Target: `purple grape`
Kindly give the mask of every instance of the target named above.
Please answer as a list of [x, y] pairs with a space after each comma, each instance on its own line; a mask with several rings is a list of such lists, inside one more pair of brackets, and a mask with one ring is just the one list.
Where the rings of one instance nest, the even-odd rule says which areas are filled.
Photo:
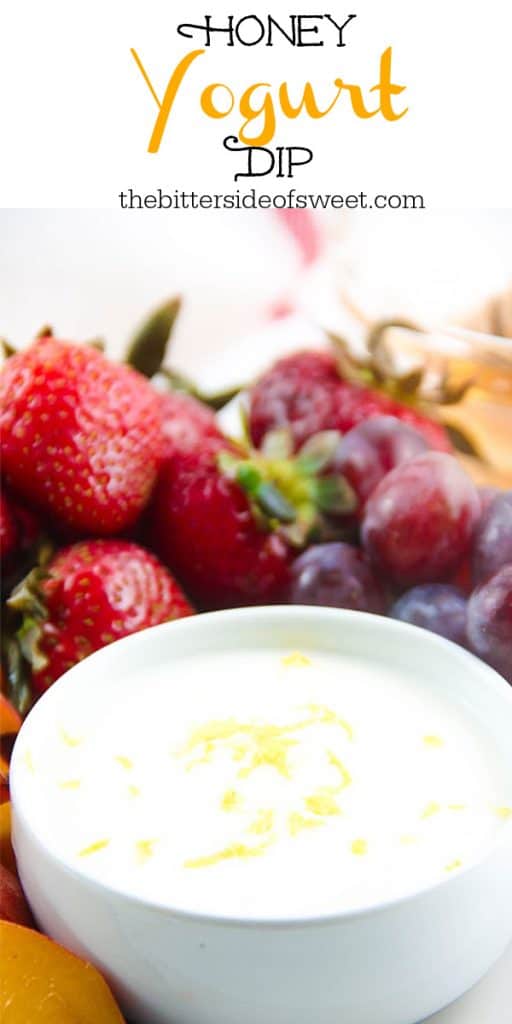
[[336, 452], [335, 459], [336, 471], [344, 475], [355, 491], [362, 507], [372, 492], [386, 474], [397, 466], [426, 451], [429, 447], [424, 437], [417, 431], [392, 416], [376, 416], [357, 425], [344, 436]]
[[363, 545], [373, 564], [384, 578], [402, 587], [413, 586], [425, 582], [439, 582], [449, 579], [469, 552], [474, 531], [481, 514], [481, 503], [474, 485], [454, 456], [435, 451], [429, 451], [400, 465], [386, 475], [371, 495], [365, 509], [361, 533]]
[[496, 497], [504, 493], [496, 487], [488, 486], [478, 488], [478, 493], [481, 503], [482, 515], [487, 512], [487, 510]]
[[416, 586], [404, 594], [395, 602], [390, 611], [391, 617], [427, 629], [463, 646], [467, 645], [466, 621], [467, 609], [467, 600], [460, 588], [447, 584], [430, 583]]
[[512, 562], [512, 490], [504, 493], [499, 493], [485, 510], [478, 525], [473, 542], [472, 563], [473, 582], [479, 584], [493, 575], [503, 566]]
[[386, 605], [384, 591], [361, 550], [342, 542], [315, 545], [297, 558], [291, 569], [291, 580], [288, 595], [289, 603], [318, 605], [372, 612], [378, 614], [384, 614]]
[[503, 568], [474, 591], [468, 602], [467, 626], [468, 636], [472, 650], [504, 676], [512, 684], [512, 563]]

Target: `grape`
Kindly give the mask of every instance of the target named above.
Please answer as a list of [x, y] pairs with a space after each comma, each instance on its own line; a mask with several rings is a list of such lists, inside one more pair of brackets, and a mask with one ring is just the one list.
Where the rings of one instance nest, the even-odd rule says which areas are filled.
[[402, 463], [429, 449], [426, 441], [419, 432], [391, 416], [377, 416], [361, 423], [349, 431], [342, 440], [335, 454], [335, 463], [336, 471], [344, 475], [358, 496], [360, 507], [364, 504], [377, 485], [387, 473]]
[[471, 594], [474, 588], [472, 580], [471, 560], [469, 555], [466, 555], [462, 562], [458, 565], [456, 572], [450, 576], [449, 582], [467, 596]]
[[368, 500], [362, 526], [362, 543], [378, 572], [393, 583], [404, 586], [445, 580], [455, 571], [468, 551], [473, 533], [481, 512], [481, 505], [475, 486], [453, 456], [443, 453], [431, 451], [416, 457], [392, 470], [379, 484]]
[[468, 604], [467, 627], [469, 640], [472, 650], [502, 674], [512, 684], [512, 563], [504, 567], [473, 592]]
[[486, 486], [484, 487], [479, 487], [478, 492], [481, 502], [482, 515], [487, 512], [487, 510], [497, 496], [503, 493], [498, 487]]
[[319, 605], [365, 611], [381, 614], [385, 612], [385, 598], [383, 590], [361, 550], [342, 542], [334, 542], [313, 546], [297, 558], [291, 569], [291, 579], [288, 595], [289, 603]]
[[485, 511], [480, 521], [474, 538], [472, 560], [473, 581], [477, 585], [496, 573], [504, 564], [512, 563], [512, 491], [498, 494]]
[[431, 583], [416, 586], [401, 596], [394, 604], [390, 612], [391, 617], [401, 620], [434, 632], [464, 647], [467, 643], [466, 624], [467, 600], [461, 590], [449, 584]]

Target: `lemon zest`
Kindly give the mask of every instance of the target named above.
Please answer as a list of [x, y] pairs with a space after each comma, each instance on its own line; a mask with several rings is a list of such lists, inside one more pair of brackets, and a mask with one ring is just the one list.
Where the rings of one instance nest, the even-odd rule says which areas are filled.
[[135, 843], [136, 851], [136, 857], [137, 863], [141, 865], [147, 862], [154, 854], [154, 846], [157, 841], [156, 839], [151, 839], [147, 840], [140, 840]]
[[209, 741], [204, 744], [203, 752], [201, 756], [191, 761], [187, 766], [186, 770], [190, 771], [198, 765], [210, 763], [215, 750], [215, 744], [213, 741]]
[[236, 790], [231, 789], [226, 791], [221, 801], [221, 807], [223, 811], [230, 812], [237, 809], [243, 802], [242, 798]]
[[337, 815], [341, 813], [340, 809], [333, 795], [324, 791], [318, 791], [317, 793], [305, 798], [305, 804], [308, 810], [314, 814], [323, 817]]
[[436, 735], [426, 735], [423, 737], [423, 741], [426, 746], [434, 748], [441, 748], [444, 744], [444, 740], [440, 737]]
[[[297, 740], [289, 737], [295, 733], [318, 724], [337, 725], [343, 729], [349, 739], [353, 739], [353, 732], [350, 724], [331, 709], [322, 705], [308, 705], [309, 717], [287, 725], [263, 724], [251, 722], [240, 722], [233, 718], [222, 720], [213, 720], [192, 731], [187, 743], [177, 754], [185, 756], [193, 752], [198, 746], [203, 748], [201, 756], [190, 761], [187, 766], [188, 771], [198, 764], [210, 762], [217, 749], [227, 746], [231, 751], [234, 761], [241, 762], [250, 757], [250, 762], [239, 770], [239, 778], [246, 778], [259, 767], [265, 766], [274, 767], [284, 778], [291, 778], [291, 773], [288, 758], [290, 748], [297, 745]], [[329, 755], [342, 776], [344, 785], [348, 785], [351, 780], [349, 773], [339, 760]], [[239, 740], [247, 736], [246, 742]]]
[[197, 728], [192, 732], [186, 745], [182, 752], [186, 754], [190, 752], [200, 745], [204, 746], [209, 752], [213, 752], [215, 746], [209, 747], [209, 743], [216, 744], [223, 741], [230, 740], [240, 733], [246, 731], [246, 726], [232, 718], [224, 720], [212, 720]]
[[263, 809], [259, 811], [257, 816], [253, 823], [249, 826], [248, 831], [257, 835], [262, 835], [271, 831], [274, 824], [274, 812], [270, 809]]
[[71, 780], [66, 780], [59, 783], [59, 787], [64, 790], [75, 790], [81, 787], [81, 781], [77, 779], [69, 779]]
[[324, 787], [325, 791], [335, 793], [340, 792], [352, 783], [352, 778], [349, 772], [343, 763], [330, 749], [327, 753], [330, 764], [334, 766], [338, 771], [342, 780], [339, 785], [335, 787]]
[[99, 852], [108, 846], [110, 842], [110, 839], [102, 839], [97, 841], [82, 849], [79, 853], [79, 857], [84, 857]]
[[[271, 730], [268, 734], [263, 726], [254, 734], [254, 741], [256, 749], [252, 756], [251, 762], [246, 766], [241, 768], [238, 773], [239, 778], [247, 778], [258, 768], [264, 766], [272, 767], [281, 775], [286, 778], [290, 778], [291, 774], [288, 761], [288, 752], [290, 748], [297, 745], [297, 741], [276, 736]], [[273, 730], [273, 726], [268, 728]]]
[[62, 726], [59, 731], [62, 740], [68, 747], [73, 748], [79, 746], [84, 740], [80, 737], [75, 737], [70, 735]]
[[445, 871], [450, 872], [458, 869], [462, 867], [462, 862], [460, 859], [456, 859], [449, 864], [445, 866]]
[[197, 858], [188, 860], [184, 862], [184, 866], [188, 868], [198, 868], [214, 866], [224, 861], [234, 859], [246, 859], [262, 855], [268, 847], [268, 842], [255, 847], [251, 847], [244, 844], [236, 843], [223, 849], [211, 854]]
[[136, 797], [140, 796], [140, 790], [136, 785], [132, 784], [131, 783], [128, 787], [128, 792], [130, 796], [135, 798]]
[[421, 816], [422, 820], [428, 818], [440, 812], [441, 808], [440, 804], [434, 801], [430, 801], [426, 806]]
[[496, 808], [496, 814], [505, 821], [512, 817], [512, 808], [507, 806], [504, 806]]
[[305, 667], [309, 667], [312, 663], [310, 658], [298, 651], [295, 651], [286, 656], [281, 659], [281, 664], [286, 667], [300, 668]]
[[413, 835], [405, 834], [400, 837], [400, 844], [405, 846], [414, 845], [417, 841], [417, 837]]
[[295, 837], [300, 831], [323, 826], [325, 822], [316, 818], [308, 818], [297, 812], [294, 812], [289, 815], [288, 821], [288, 825], [291, 835]]
[[354, 855], [361, 856], [368, 854], [368, 845], [367, 840], [360, 838], [353, 840], [351, 844], [351, 851]]
[[311, 704], [306, 707], [315, 718], [310, 724], [319, 724], [336, 725], [340, 726], [347, 735], [348, 739], [353, 740], [354, 734], [352, 727], [348, 721], [339, 715], [332, 709], [324, 705]]
[[125, 756], [121, 755], [116, 755], [114, 759], [117, 763], [127, 771], [131, 771], [133, 768], [133, 763], [131, 759]]

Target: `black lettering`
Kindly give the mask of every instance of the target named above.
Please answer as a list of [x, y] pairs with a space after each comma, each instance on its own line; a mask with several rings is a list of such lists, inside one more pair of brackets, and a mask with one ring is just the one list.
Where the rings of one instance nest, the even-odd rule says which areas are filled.
[[205, 15], [205, 24], [189, 24], [185, 23], [181, 24], [177, 27], [178, 34], [190, 39], [194, 37], [194, 32], [188, 32], [184, 30], [188, 29], [197, 30], [205, 33], [205, 38], [204, 45], [209, 48], [212, 42], [211, 37], [213, 33], [227, 33], [229, 36], [228, 46], [234, 46], [233, 19], [232, 15], [228, 16], [228, 27], [216, 27], [211, 25], [212, 15]]
[[[255, 15], [247, 15], [238, 21], [235, 31], [238, 41], [245, 46], [253, 46], [259, 44], [262, 40], [265, 34], [265, 27], [262, 21]], [[240, 33], [240, 26], [246, 21], [256, 22], [260, 30], [260, 34], [258, 38], [252, 40], [242, 39]]]
[[[242, 177], [254, 177], [265, 176], [273, 171], [275, 160], [273, 152], [265, 147], [257, 147], [247, 146], [239, 142], [236, 136], [225, 137], [223, 145], [229, 152], [245, 152], [247, 155], [247, 171], [237, 173], [234, 177], [235, 182]], [[267, 169], [263, 170], [256, 170], [254, 166], [254, 154], [265, 154], [270, 158], [271, 162]]]
[[308, 26], [304, 22], [323, 20], [321, 15], [301, 15], [297, 15], [297, 47], [314, 46], [323, 46], [324, 42], [320, 40], [316, 41], [308, 41], [303, 39], [303, 36], [309, 33], [313, 33], [318, 34], [319, 30], [318, 25]]
[[296, 15], [290, 15], [291, 29], [291, 35], [289, 35], [283, 27], [278, 23], [274, 17], [269, 16], [268, 21], [268, 38], [266, 44], [268, 46], [274, 45], [273, 34], [273, 30], [274, 28], [281, 33], [290, 44], [294, 46], [296, 45]]
[[330, 21], [337, 30], [339, 34], [339, 41], [337, 44], [338, 47], [343, 47], [347, 45], [343, 40], [343, 34], [344, 30], [348, 25], [351, 21], [358, 16], [354, 14], [349, 15], [345, 22], [341, 25], [338, 25], [334, 18], [330, 14], [326, 14], [325, 17], [328, 21]]
[[[293, 177], [293, 168], [306, 165], [313, 160], [313, 152], [311, 149], [304, 147], [288, 147], [288, 178]], [[307, 154], [306, 159], [296, 159], [293, 154], [298, 153]]]
[[315, 209], [319, 207], [319, 206], [325, 209], [329, 206], [330, 195], [311, 195], [311, 193], [309, 197], [312, 208]]

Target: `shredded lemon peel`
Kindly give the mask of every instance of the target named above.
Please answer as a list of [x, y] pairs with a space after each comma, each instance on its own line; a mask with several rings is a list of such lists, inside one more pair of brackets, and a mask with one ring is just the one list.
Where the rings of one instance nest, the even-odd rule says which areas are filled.
[[362, 838], [357, 838], [352, 841], [351, 846], [351, 851], [353, 855], [360, 856], [365, 856], [368, 852], [368, 844], [366, 840]]
[[240, 843], [235, 843], [230, 846], [208, 855], [185, 861], [184, 866], [192, 869], [214, 866], [224, 861], [235, 859], [247, 859], [262, 855], [268, 846], [268, 843], [263, 843], [258, 846], [253, 847]]
[[59, 732], [60, 737], [66, 746], [71, 748], [75, 748], [82, 744], [83, 741], [82, 737], [74, 736], [67, 732], [64, 727], [60, 727]]
[[286, 667], [299, 668], [309, 667], [312, 663], [310, 658], [298, 651], [295, 651], [285, 656], [281, 660], [281, 664]]
[[110, 843], [110, 839], [106, 838], [107, 839], [100, 839], [79, 851], [79, 857], [86, 857], [101, 851], [107, 847]]

